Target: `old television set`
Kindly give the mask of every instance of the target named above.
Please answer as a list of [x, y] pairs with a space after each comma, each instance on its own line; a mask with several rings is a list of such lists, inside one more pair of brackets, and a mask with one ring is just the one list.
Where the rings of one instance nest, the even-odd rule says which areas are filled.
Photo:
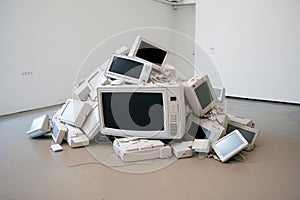
[[66, 103], [64, 104], [62, 109], [61, 116], [58, 117], [59, 120], [65, 123], [81, 128], [84, 122], [92, 109], [90, 104], [89, 103], [73, 99], [68, 99]]
[[102, 134], [126, 137], [133, 136], [141, 138], [170, 139], [179, 139], [183, 137], [185, 130], [185, 108], [183, 87], [181, 83], [177, 83], [175, 84], [150, 85], [104, 86], [100, 86], [98, 89], [98, 101], [100, 121], [100, 131]]
[[111, 58], [110, 62], [105, 72], [105, 75], [110, 78], [121, 80], [130, 83], [135, 84], [139, 84], [143, 82], [147, 82], [149, 78], [152, 68], [152, 64], [149, 62], [145, 62], [141, 60], [133, 58], [123, 55], [113, 55]]
[[135, 40], [131, 49], [129, 53], [129, 56], [142, 59], [152, 63], [154, 64], [153, 67], [154, 69], [159, 70], [163, 69], [163, 67], [169, 53], [166, 49], [140, 36], [138, 36]]
[[247, 141], [249, 143], [245, 148], [246, 151], [251, 151], [255, 147], [255, 143], [259, 134], [259, 131], [260, 130], [249, 127], [248, 126], [233, 122], [229, 122], [227, 128], [226, 132], [228, 133], [233, 131], [234, 130], [239, 130], [239, 131]]
[[199, 116], [203, 116], [205, 114], [214, 107], [215, 107], [217, 103], [217, 99], [216, 97], [210, 81], [207, 75], [203, 76], [204, 77], [198, 76], [194, 77], [185, 82], [184, 87], [185, 85], [184, 90], [186, 98], [188, 103], [192, 109], [195, 115]]

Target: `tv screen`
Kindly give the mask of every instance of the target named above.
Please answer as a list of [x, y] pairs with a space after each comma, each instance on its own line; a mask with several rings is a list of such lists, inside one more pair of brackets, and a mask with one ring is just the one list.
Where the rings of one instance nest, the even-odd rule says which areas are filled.
[[228, 154], [232, 152], [236, 149], [243, 144], [243, 142], [240, 137], [236, 134], [231, 134], [231, 135], [227, 137], [227, 138], [217, 142], [215, 145], [216, 149], [217, 148], [221, 155], [225, 157]]
[[252, 141], [255, 135], [255, 132], [244, 129], [237, 127], [234, 126], [230, 124], [228, 124], [226, 132], [228, 133], [234, 131], [235, 129], [239, 130], [242, 135], [247, 141], [250, 144]]
[[209, 88], [207, 81], [204, 82], [196, 88], [195, 87], [195, 92], [198, 99], [200, 103], [202, 108], [204, 109], [205, 108], [213, 101], [213, 97]]
[[139, 79], [143, 69], [144, 63], [141, 63], [133, 60], [127, 59], [120, 57], [115, 56], [114, 55], [113, 60], [110, 66], [109, 71], [122, 75], [125, 75], [134, 78]]
[[188, 133], [192, 136], [197, 139], [206, 139], [208, 137], [207, 134], [210, 134], [209, 130], [206, 129], [200, 126], [194, 122], [192, 122], [189, 130]]
[[124, 130], [147, 131], [157, 131], [164, 130], [164, 116], [163, 97], [163, 93], [153, 93], [131, 92], [106, 92], [102, 94], [102, 102], [104, 121], [104, 126], [108, 128], [119, 129]]
[[138, 57], [142, 59], [146, 60], [160, 66], [162, 65], [164, 61], [167, 54], [167, 51], [163, 50], [152, 45], [148, 43], [143, 40], [142, 39], [136, 53], [136, 57]]

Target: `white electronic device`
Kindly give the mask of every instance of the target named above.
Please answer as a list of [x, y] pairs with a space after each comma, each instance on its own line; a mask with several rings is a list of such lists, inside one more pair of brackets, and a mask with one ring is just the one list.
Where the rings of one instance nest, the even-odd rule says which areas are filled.
[[207, 119], [201, 119], [198, 117], [192, 114], [190, 115], [189, 115], [187, 119], [186, 130], [189, 135], [196, 139], [209, 139], [211, 143], [214, 142], [226, 134], [226, 129], [216, 121], [211, 121]]
[[63, 150], [62, 146], [59, 144], [52, 144], [50, 147], [50, 149], [54, 152], [58, 152]]
[[26, 133], [27, 133], [30, 138], [33, 138], [41, 136], [46, 134], [50, 132], [51, 130], [50, 120], [48, 115], [42, 115], [34, 119], [30, 128]]
[[193, 153], [192, 148], [193, 141], [184, 141], [182, 142], [175, 142], [171, 144], [172, 149], [173, 153], [177, 158], [181, 158], [192, 157]]
[[98, 103], [94, 103], [93, 107], [92, 105], [92, 110], [88, 116], [81, 129], [87, 136], [90, 140], [94, 138], [100, 131], [100, 125], [99, 114]]
[[226, 132], [228, 133], [231, 132], [236, 129], [240, 132], [247, 141], [249, 143], [245, 148], [244, 150], [249, 151], [253, 150], [254, 146], [255, 148], [255, 143], [259, 135], [259, 130], [243, 125], [233, 122], [229, 122], [227, 128]]
[[90, 90], [89, 95], [92, 101], [94, 101], [96, 99], [97, 95], [97, 87], [101, 85], [105, 85], [110, 83], [110, 82], [106, 77], [104, 74], [104, 71], [99, 68], [98, 67], [95, 71], [90, 74], [86, 80], [86, 84]]
[[217, 141], [212, 144], [212, 147], [217, 155], [221, 161], [221, 162], [225, 162], [232, 157], [238, 153], [245, 148], [248, 144], [247, 140], [246, 140], [238, 130], [234, 130], [234, 131], [223, 137]]
[[163, 71], [164, 74], [171, 80], [172, 80], [176, 81], [177, 77], [176, 79], [176, 69], [173, 65], [169, 64], [164, 64]]
[[82, 101], [88, 100], [86, 99], [88, 98], [90, 91], [91, 93], [91, 89], [88, 86], [86, 80], [83, 80], [81, 81], [76, 85], [74, 90], [73, 92], [76, 98]]
[[66, 125], [68, 129], [67, 138], [67, 142], [69, 146], [73, 148], [85, 146], [89, 145], [89, 138], [78, 128], [70, 125]]
[[64, 138], [68, 131], [68, 130], [65, 124], [64, 124], [57, 119], [56, 118], [53, 122], [52, 120], [52, 134], [51, 134], [53, 139], [55, 143], [60, 144], [61, 144]]
[[225, 100], [225, 95], [226, 89], [223, 87], [214, 87], [213, 89], [217, 98], [217, 100], [220, 104], [221, 103]]
[[219, 124], [223, 126], [226, 131], [228, 125], [229, 119], [228, 115], [224, 113], [225, 114], [217, 114], [216, 116], [216, 120]]
[[253, 120], [251, 119], [246, 118], [238, 116], [231, 114], [227, 114], [229, 118], [229, 122], [234, 122], [242, 125], [247, 126], [254, 128], [255, 126], [255, 124]]
[[107, 135], [112, 135], [126, 137], [135, 136], [141, 138], [164, 139], [178, 139], [182, 138], [185, 132], [185, 108], [183, 87], [181, 83], [176, 83], [172, 84], [134, 85], [112, 86], [100, 86], [98, 89], [98, 101], [100, 120], [100, 133]]
[[113, 55], [111, 58], [110, 62], [104, 74], [108, 77], [125, 81], [129, 83], [135, 84], [139, 84], [143, 82], [147, 82], [149, 78], [152, 68], [152, 63], [133, 58], [123, 55]]
[[113, 148], [117, 155], [125, 162], [131, 162], [145, 160], [161, 158], [161, 159], [170, 158], [172, 155], [171, 147], [165, 144], [159, 140], [153, 140], [139, 139], [135, 137], [129, 137], [131, 138], [127, 138], [115, 139], [113, 143]]
[[207, 75], [203, 76], [204, 77], [198, 76], [194, 77], [185, 82], [184, 86], [185, 96], [195, 115], [199, 116], [203, 116], [205, 114], [214, 107], [215, 107], [217, 103], [217, 99], [216, 97], [209, 79]]
[[140, 36], [138, 36], [135, 40], [131, 49], [128, 55], [132, 57], [138, 58], [149, 62], [153, 63], [153, 69], [159, 70], [163, 69], [163, 67], [169, 53], [166, 49]]
[[115, 50], [115, 54], [124, 55], [128, 55], [128, 54], [130, 51], [130, 49], [124, 46], [119, 47], [121, 48]]
[[211, 144], [209, 140], [207, 139], [195, 139], [192, 144], [192, 149], [196, 152], [202, 153], [204, 154], [208, 154], [211, 150]]
[[84, 122], [89, 114], [91, 110], [91, 105], [88, 103], [81, 101], [73, 99], [68, 99], [66, 103], [63, 107], [62, 110], [61, 116], [58, 117], [59, 120], [68, 124], [81, 128]]

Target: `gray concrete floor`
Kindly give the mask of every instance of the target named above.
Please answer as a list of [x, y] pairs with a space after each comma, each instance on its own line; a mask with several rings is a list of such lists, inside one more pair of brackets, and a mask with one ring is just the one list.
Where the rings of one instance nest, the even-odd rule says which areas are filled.
[[115, 199], [247, 199], [290, 199], [300, 199], [300, 106], [244, 100], [226, 99], [227, 112], [254, 119], [257, 128], [262, 130], [257, 142], [257, 147], [251, 152], [245, 154], [247, 161], [243, 162], [234, 162], [223, 164], [211, 159], [201, 159], [196, 156], [176, 161], [166, 167], [153, 172], [137, 174], [122, 172], [100, 164], [95, 159], [86, 148], [70, 149], [67, 144], [63, 144], [64, 151], [54, 154], [49, 148], [52, 143], [51, 138], [47, 137], [36, 139], [29, 139], [25, 133], [29, 128], [33, 118], [45, 114], [51, 114], [59, 107], [53, 107], [6, 116], [0, 118], [0, 157], [1, 161], [0, 168], [0, 200], [25, 199], [102, 199], [108, 200]]

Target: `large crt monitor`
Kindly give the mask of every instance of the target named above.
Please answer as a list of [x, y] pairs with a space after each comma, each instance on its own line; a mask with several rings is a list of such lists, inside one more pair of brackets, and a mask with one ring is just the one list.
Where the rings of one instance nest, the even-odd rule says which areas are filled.
[[184, 93], [182, 84], [167, 84], [159, 86], [153, 85], [139, 86], [135, 85], [117, 86], [102, 86], [98, 87], [98, 101], [100, 121], [100, 132], [107, 135], [124, 136], [122, 137], [134, 136], [142, 138], [169, 139], [179, 139], [183, 137], [185, 130], [185, 112]]
[[186, 97], [187, 100], [193, 111], [196, 116], [202, 116], [205, 114], [214, 107], [215, 107], [217, 103], [217, 99], [216, 96], [209, 79], [207, 75], [206, 75], [202, 77], [198, 76], [190, 79], [185, 83], [185, 87], [184, 89]]
[[134, 43], [129, 53], [129, 57], [130, 56], [142, 59], [150, 62], [154, 64], [153, 67], [155, 69], [160, 70], [162, 69], [165, 62], [169, 53], [168, 52], [166, 49], [154, 43], [139, 36], [138, 36], [134, 42]]

